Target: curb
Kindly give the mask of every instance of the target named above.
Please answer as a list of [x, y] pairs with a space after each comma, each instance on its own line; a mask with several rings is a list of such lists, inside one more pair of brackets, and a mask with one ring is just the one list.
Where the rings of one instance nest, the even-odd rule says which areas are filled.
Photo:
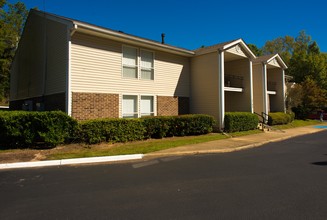
[[0, 164], [0, 170], [3, 169], [27, 168], [39, 167], [54, 166], [61, 166], [65, 165], [82, 164], [92, 163], [111, 162], [122, 161], [131, 160], [142, 159], [144, 156], [144, 154], [134, 154], [132, 155], [126, 155], [110, 156], [94, 157], [84, 158], [68, 159], [54, 160], [44, 161], [26, 162], [8, 163], [4, 164]]

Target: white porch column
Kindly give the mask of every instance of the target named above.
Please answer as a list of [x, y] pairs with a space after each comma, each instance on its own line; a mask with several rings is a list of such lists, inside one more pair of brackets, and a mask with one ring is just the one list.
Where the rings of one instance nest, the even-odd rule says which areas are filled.
[[253, 73], [252, 66], [252, 62], [253, 61], [249, 60], [249, 69], [250, 85], [250, 107], [251, 113], [254, 113], [253, 98]]
[[218, 85], [218, 89], [219, 95], [218, 94], [219, 100], [219, 110], [218, 108], [219, 114], [219, 128], [221, 131], [224, 127], [225, 106], [225, 102], [224, 83], [224, 51], [218, 51], [218, 61], [219, 65], [218, 74], [219, 81]]
[[[268, 114], [268, 101], [267, 84], [267, 66], [264, 62], [263, 65], [263, 72], [262, 70], [263, 74], [263, 112], [266, 114]], [[268, 118], [265, 114], [264, 116], [267, 121], [268, 119]]]
[[285, 101], [286, 103], [285, 97], [286, 93], [285, 95], [286, 90], [285, 79], [285, 71], [283, 68], [282, 73], [282, 84], [283, 82], [282, 87], [283, 102], [283, 110], [285, 114], [286, 112], [286, 108]]

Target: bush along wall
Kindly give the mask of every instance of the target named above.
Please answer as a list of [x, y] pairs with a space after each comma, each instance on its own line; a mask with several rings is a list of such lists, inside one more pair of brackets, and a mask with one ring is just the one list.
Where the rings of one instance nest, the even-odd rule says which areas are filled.
[[60, 144], [67, 143], [71, 141], [90, 144], [94, 144], [102, 142], [123, 142], [141, 140], [152, 138], [160, 138], [174, 136], [199, 135], [212, 132], [215, 122], [213, 117], [206, 115], [193, 115], [148, 117], [137, 119], [99, 119], [84, 121], [79, 123], [68, 115], [60, 111], [54, 112], [32, 112], [15, 111], [11, 112], [0, 112], [0, 148], [28, 148], [37, 146], [50, 147]]
[[77, 127], [77, 121], [73, 119], [66, 114], [60, 111], [44, 112], [29, 112], [17, 111], [11, 112], [0, 112], [0, 148], [26, 148], [38, 146], [45, 146], [52, 147], [63, 143], [68, 142], [72, 139]]
[[226, 112], [225, 115], [224, 122], [225, 126], [224, 130], [227, 132], [235, 132], [242, 131], [253, 130], [257, 128], [259, 121], [258, 117], [254, 114], [247, 112]]
[[146, 117], [139, 119], [100, 119], [85, 121], [79, 124], [78, 134], [80, 141], [89, 144], [94, 144], [102, 142], [122, 142], [133, 141], [152, 138], [159, 138], [175, 136], [196, 135], [212, 132], [213, 126], [215, 122], [212, 116], [204, 115], [184, 115], [182, 116], [166, 116]]
[[158, 138], [176, 136], [198, 135], [202, 134], [206, 134], [212, 132], [215, 121], [213, 117], [208, 115], [196, 114], [198, 115], [191, 115], [171, 116], [147, 117], [140, 119], [142, 120], [146, 130], [146, 135], [145, 133], [146, 138]]
[[94, 144], [102, 142], [125, 142], [130, 141], [141, 140], [145, 138], [144, 133], [145, 135], [145, 127], [140, 119], [97, 119], [93, 120], [85, 121], [79, 124], [79, 128], [77, 132], [81, 142], [84, 142], [88, 144]]
[[269, 113], [268, 116], [268, 125], [272, 126], [273, 125], [278, 125], [291, 123], [294, 119], [295, 116], [294, 113], [287, 113], [279, 112], [275, 112], [273, 113]]

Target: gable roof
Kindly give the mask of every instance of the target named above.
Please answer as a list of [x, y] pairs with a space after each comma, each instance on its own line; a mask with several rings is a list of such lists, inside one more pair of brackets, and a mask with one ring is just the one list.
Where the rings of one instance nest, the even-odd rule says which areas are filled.
[[194, 51], [174, 46], [167, 44], [163, 44], [160, 42], [144, 38], [129, 34], [123, 32], [110, 29], [73, 19], [53, 14], [33, 9], [31, 9], [30, 12], [47, 18], [48, 19], [55, 20], [64, 24], [68, 25], [71, 31], [71, 36], [76, 32], [80, 32], [112, 39], [120, 42], [129, 43], [149, 48], [154, 49], [161, 51], [165, 51], [171, 53], [186, 56], [192, 56], [196, 53]]
[[220, 50], [220, 51], [224, 51], [229, 49], [237, 45], [240, 45], [244, 50], [247, 56], [252, 59], [256, 59], [256, 57], [254, 54], [242, 39], [238, 39], [234, 40], [218, 44], [202, 48], [195, 50], [195, 54], [198, 55], [200, 55], [213, 52]]
[[257, 58], [252, 62], [257, 63], [263, 63], [267, 64], [273, 60], [276, 59], [279, 64], [280, 64], [283, 69], [287, 69], [288, 68], [287, 66], [281, 57], [278, 53], [274, 54], [273, 54], [261, 56]]

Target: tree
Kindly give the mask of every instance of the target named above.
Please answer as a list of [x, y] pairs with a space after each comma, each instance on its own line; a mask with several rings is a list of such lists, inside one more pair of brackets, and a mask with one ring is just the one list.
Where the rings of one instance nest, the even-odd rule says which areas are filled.
[[257, 47], [257, 46], [253, 44], [249, 44], [247, 45], [256, 56], [262, 56], [262, 50]]
[[10, 67], [13, 60], [19, 39], [23, 29], [23, 26], [27, 17], [28, 11], [24, 3], [20, 2], [13, 4], [7, 3], [7, 0], [0, 0], [0, 102], [8, 102], [9, 98], [10, 71]]
[[279, 37], [271, 41], [267, 41], [263, 47], [262, 50], [263, 54], [265, 55], [278, 53], [282, 57], [284, 61], [288, 64], [291, 58], [293, 53], [295, 40], [293, 37], [289, 36], [284, 36], [286, 37]]
[[301, 84], [302, 86], [302, 90], [303, 94], [302, 101], [302, 106], [306, 107], [312, 110], [313, 110], [326, 107], [327, 99], [326, 94], [327, 96], [326, 90], [320, 88], [316, 82], [317, 81], [315, 81], [309, 77]]

